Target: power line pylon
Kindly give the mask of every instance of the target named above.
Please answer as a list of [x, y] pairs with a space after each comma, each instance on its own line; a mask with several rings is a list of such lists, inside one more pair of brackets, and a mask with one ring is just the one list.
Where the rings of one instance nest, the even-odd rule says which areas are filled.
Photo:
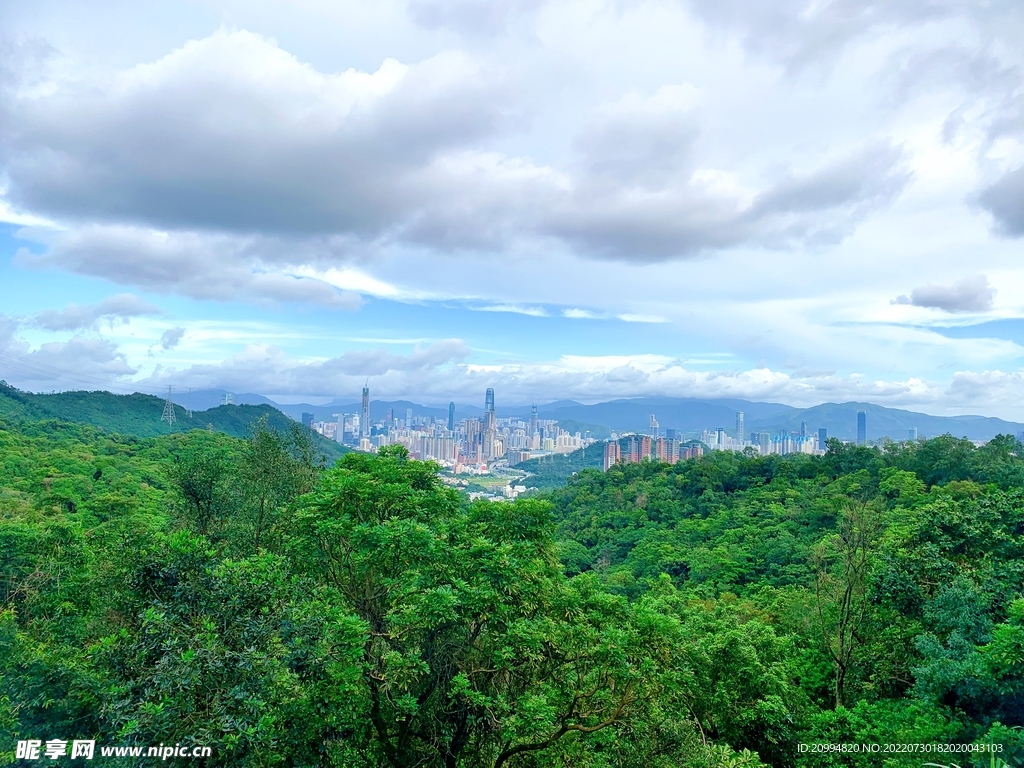
[[173, 390], [173, 386], [168, 386], [168, 391], [164, 406], [163, 413], [161, 417], [161, 421], [166, 421], [171, 428], [173, 428], [176, 420], [174, 405], [172, 400]]

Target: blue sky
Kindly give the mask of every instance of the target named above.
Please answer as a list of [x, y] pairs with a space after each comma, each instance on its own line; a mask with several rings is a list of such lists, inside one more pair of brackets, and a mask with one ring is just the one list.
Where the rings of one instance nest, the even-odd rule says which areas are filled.
[[0, 377], [27, 389], [216, 387], [295, 400], [352, 396], [368, 377], [376, 396], [473, 403], [491, 385], [509, 402], [661, 395], [763, 399], [802, 405], [854, 399], [945, 414], [972, 412], [1024, 419], [1024, 287], [1021, 258], [1024, 229], [1024, 12], [1019, 3], [687, 0], [555, 0], [217, 3], [5, 3], [0, 17]]

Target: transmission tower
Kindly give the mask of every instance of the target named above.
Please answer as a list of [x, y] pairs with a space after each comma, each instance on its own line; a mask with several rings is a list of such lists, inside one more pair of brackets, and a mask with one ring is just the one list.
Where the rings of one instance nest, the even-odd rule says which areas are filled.
[[172, 429], [176, 420], [174, 406], [172, 399], [173, 391], [173, 386], [168, 386], [168, 391], [164, 406], [163, 413], [161, 417], [161, 421], [166, 421]]

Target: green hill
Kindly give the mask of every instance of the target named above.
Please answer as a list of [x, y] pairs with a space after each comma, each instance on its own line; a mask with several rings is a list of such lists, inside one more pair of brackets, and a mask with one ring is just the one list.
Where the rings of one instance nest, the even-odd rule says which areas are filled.
[[603, 467], [604, 443], [599, 442], [568, 454], [553, 454], [528, 460], [519, 464], [514, 468], [529, 473], [523, 484], [529, 487], [544, 489], [558, 488], [564, 486], [570, 477], [583, 469]]
[[[25, 393], [0, 381], [0, 417], [17, 421], [37, 421], [52, 419], [95, 426], [107, 432], [142, 437], [154, 437], [198, 429], [208, 429], [241, 438], [246, 437], [254, 423], [264, 417], [269, 427], [281, 432], [286, 431], [295, 423], [279, 410], [268, 405], [224, 405], [204, 411], [194, 411], [191, 418], [183, 407], [174, 405], [176, 424], [172, 427], [161, 419], [165, 403], [161, 398], [143, 394], [117, 395], [104, 391], [77, 391], [54, 394]], [[317, 448], [332, 462], [350, 450], [334, 442], [315, 435]]]

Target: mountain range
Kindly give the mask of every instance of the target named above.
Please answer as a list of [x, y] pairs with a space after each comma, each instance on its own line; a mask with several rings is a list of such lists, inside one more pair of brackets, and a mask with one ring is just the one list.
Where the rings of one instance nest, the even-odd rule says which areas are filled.
[[[803, 409], [779, 403], [729, 399], [649, 397], [585, 404], [565, 399], [537, 406], [540, 418], [555, 420], [571, 431], [590, 431], [593, 438], [605, 438], [612, 432], [648, 432], [652, 414], [658, 420], [661, 432], [671, 428], [689, 436], [720, 427], [734, 435], [737, 411], [745, 412], [745, 432], [798, 433], [803, 422], [811, 434], [824, 426], [829, 436], [849, 441], [856, 438], [857, 411], [865, 410], [868, 439], [907, 439], [909, 429], [916, 427], [921, 438], [948, 433], [974, 440], [988, 440], [998, 434], [1015, 434], [1024, 431], [1024, 424], [975, 415], [938, 416], [858, 402], [828, 403]], [[114, 395], [108, 392], [69, 392], [51, 395], [26, 393], [6, 386], [0, 393], [0, 414], [23, 413], [42, 418], [56, 418], [89, 423], [114, 431], [149, 436], [167, 429], [160, 420], [164, 400], [144, 394]], [[360, 409], [359, 401], [338, 399], [326, 404], [280, 404], [263, 395], [247, 393], [233, 395], [234, 407], [221, 405], [225, 392], [218, 389], [176, 394], [178, 424], [184, 428], [201, 426], [242, 436], [254, 420], [266, 416], [278, 428], [288, 425], [283, 416], [298, 421], [303, 413], [313, 413], [315, 420], [334, 420], [339, 413], [356, 414]], [[388, 410], [400, 419], [411, 409], [413, 415], [447, 419], [447, 407], [428, 406], [405, 400], [371, 400], [370, 409], [373, 421], [384, 419]], [[531, 405], [500, 406], [496, 409], [499, 416], [529, 418]], [[484, 412], [480, 406], [461, 404], [456, 407], [456, 420], [479, 417]], [[323, 440], [333, 455], [339, 445]], [[194, 412], [188, 420], [186, 409]]]

